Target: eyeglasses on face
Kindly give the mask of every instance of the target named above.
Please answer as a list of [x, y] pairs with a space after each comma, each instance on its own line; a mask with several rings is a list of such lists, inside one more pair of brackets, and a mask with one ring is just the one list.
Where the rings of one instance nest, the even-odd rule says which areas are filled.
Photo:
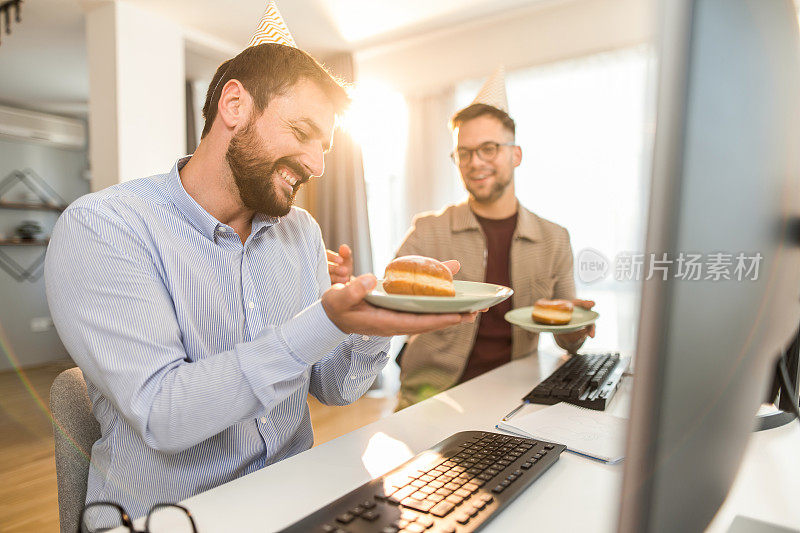
[[[121, 527], [131, 533], [197, 533], [196, 525], [189, 510], [181, 505], [166, 503], [155, 504], [147, 514], [144, 530], [136, 530], [128, 513], [121, 505], [112, 502], [100, 501], [87, 504], [81, 512], [78, 533], [95, 533], [104, 532]], [[87, 523], [87, 518], [93, 525]]]
[[459, 166], [467, 165], [471, 160], [473, 153], [476, 153], [479, 159], [485, 162], [490, 162], [495, 159], [499, 151], [499, 146], [515, 146], [515, 143], [499, 143], [490, 141], [483, 143], [476, 148], [472, 149], [468, 148], [460, 147], [450, 154], [451, 159]]

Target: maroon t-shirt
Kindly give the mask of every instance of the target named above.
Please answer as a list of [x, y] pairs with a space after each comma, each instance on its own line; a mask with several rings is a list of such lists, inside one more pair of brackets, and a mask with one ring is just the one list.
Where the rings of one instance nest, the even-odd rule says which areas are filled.
[[[504, 315], [513, 308], [510, 298], [490, 308], [487, 312], [481, 314], [476, 340], [464, 371], [458, 383], [460, 383], [482, 374], [510, 361], [512, 344], [511, 324], [505, 321]], [[487, 260], [485, 282], [511, 287], [509, 264], [510, 248], [518, 217], [516, 213], [512, 217], [496, 220], [475, 216], [483, 230], [487, 243]]]

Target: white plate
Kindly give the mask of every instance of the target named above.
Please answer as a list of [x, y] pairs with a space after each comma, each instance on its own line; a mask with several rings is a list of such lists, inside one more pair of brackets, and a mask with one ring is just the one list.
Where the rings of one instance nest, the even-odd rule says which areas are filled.
[[594, 323], [599, 317], [599, 313], [576, 306], [574, 308], [572, 318], [569, 323], [561, 325], [547, 325], [534, 322], [531, 315], [534, 306], [529, 306], [511, 310], [505, 314], [505, 320], [510, 323], [532, 332], [543, 333], [541, 332], [563, 333], [575, 331]]
[[461, 313], [472, 312], [491, 307], [507, 299], [513, 294], [513, 290], [504, 286], [485, 283], [455, 280], [454, 285], [456, 293], [455, 297], [433, 296], [419, 296], [388, 294], [383, 289], [383, 280], [379, 278], [377, 287], [364, 298], [371, 304], [376, 306], [394, 310], [416, 313]]

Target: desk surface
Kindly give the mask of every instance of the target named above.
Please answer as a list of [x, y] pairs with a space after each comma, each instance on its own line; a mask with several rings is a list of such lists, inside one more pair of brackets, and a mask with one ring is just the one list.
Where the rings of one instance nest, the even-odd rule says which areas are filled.
[[[200, 531], [275, 531], [288, 525], [458, 431], [471, 429], [495, 431], [496, 422], [519, 403], [519, 399], [563, 361], [558, 355], [541, 353], [537, 356], [517, 360], [428, 400], [274, 465], [191, 498], [183, 502], [194, 514]], [[576, 531], [615, 532], [624, 464], [607, 465], [565, 452], [559, 461], [484, 529], [488, 533], [531, 531], [532, 522], [544, 531]], [[737, 514], [787, 526], [800, 526], [800, 507], [797, 503], [797, 481], [800, 477], [800, 425], [796, 423], [753, 435], [732, 491], [708, 531], [725, 532]], [[632, 379], [626, 378], [606, 412], [627, 417]]]

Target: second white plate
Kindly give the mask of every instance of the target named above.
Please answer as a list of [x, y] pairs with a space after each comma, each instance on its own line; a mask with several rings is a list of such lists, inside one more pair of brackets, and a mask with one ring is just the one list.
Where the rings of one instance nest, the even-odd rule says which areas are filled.
[[576, 306], [573, 311], [572, 319], [568, 324], [560, 325], [551, 325], [541, 324], [534, 322], [531, 315], [533, 307], [529, 306], [511, 310], [505, 314], [505, 320], [512, 324], [520, 327], [526, 330], [540, 333], [544, 332], [561, 333], [576, 331], [593, 323], [599, 318], [599, 313]]

